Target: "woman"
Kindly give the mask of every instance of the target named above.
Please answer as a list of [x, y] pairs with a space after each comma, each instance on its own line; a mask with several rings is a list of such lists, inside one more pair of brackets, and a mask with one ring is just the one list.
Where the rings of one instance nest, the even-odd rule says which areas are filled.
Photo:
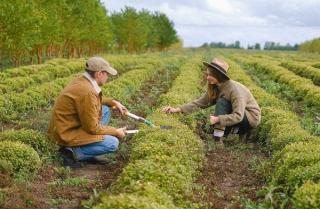
[[210, 106], [216, 105], [214, 114], [210, 116], [210, 123], [213, 125], [214, 131], [213, 135], [215, 140], [222, 142], [222, 137], [228, 135], [232, 129], [233, 133], [237, 133], [242, 137], [252, 129], [259, 125], [261, 118], [261, 111], [255, 99], [248, 88], [240, 83], [230, 79], [227, 73], [229, 67], [227, 63], [220, 59], [215, 58], [210, 62], [212, 63], [202, 62], [207, 68], [207, 82], [208, 84], [206, 93], [199, 98], [189, 103], [176, 108], [168, 106], [165, 107], [161, 110], [166, 113], [187, 113], [191, 112], [197, 108], [206, 108]]

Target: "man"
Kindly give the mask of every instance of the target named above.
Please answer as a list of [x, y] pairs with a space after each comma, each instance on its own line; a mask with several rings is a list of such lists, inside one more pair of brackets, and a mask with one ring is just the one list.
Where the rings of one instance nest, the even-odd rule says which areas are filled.
[[121, 103], [113, 99], [102, 96], [101, 88], [107, 81], [108, 77], [117, 75], [117, 71], [111, 67], [107, 61], [100, 57], [91, 57], [86, 63], [85, 73], [80, 77], [74, 80], [64, 88], [58, 97], [54, 105], [48, 131], [49, 137], [57, 143], [61, 147], [59, 151], [65, 166], [78, 167], [82, 165], [80, 162], [86, 161], [94, 163], [105, 163], [98, 160], [97, 156], [116, 151], [119, 143], [119, 139], [123, 138], [126, 134], [126, 128], [115, 128], [107, 125], [110, 117], [110, 111], [109, 107], [117, 108], [123, 115], [127, 110]]
[[223, 136], [227, 136], [233, 129], [233, 133], [237, 133], [241, 138], [246, 139], [251, 129], [256, 127], [260, 124], [261, 116], [261, 111], [255, 99], [248, 88], [240, 83], [230, 79], [227, 73], [229, 67], [227, 63], [220, 59], [215, 58], [209, 63], [205, 62], [203, 63], [207, 68], [207, 91], [198, 99], [189, 103], [176, 108], [168, 106], [164, 107], [162, 111], [166, 113], [178, 113], [180, 112], [187, 113], [191, 112], [197, 108], [206, 108], [215, 105], [215, 111], [210, 117], [210, 122], [214, 128], [213, 138], [217, 141], [223, 142]]

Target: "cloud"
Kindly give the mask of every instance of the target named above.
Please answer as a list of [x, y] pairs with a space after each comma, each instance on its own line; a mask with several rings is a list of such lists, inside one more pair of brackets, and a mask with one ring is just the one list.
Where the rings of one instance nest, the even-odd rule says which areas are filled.
[[106, 6], [108, 10], [114, 10], [118, 11], [126, 5], [140, 9], [145, 8], [151, 11], [159, 11], [165, 13], [174, 23], [179, 35], [184, 39], [185, 46], [193, 46], [200, 45], [205, 42], [218, 41], [222, 41], [230, 43], [239, 40], [243, 43], [251, 43], [269, 41], [275, 41], [283, 43], [297, 43], [320, 36], [320, 0], [240, 0], [204, 0], [200, 1], [188, 0], [173, 0], [169, 1], [145, 0], [119, 0], [115, 1], [107, 1]]

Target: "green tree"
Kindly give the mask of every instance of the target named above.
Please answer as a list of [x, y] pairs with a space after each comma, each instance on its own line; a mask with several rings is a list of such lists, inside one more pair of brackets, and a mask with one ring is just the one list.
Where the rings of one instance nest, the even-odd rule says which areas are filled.
[[23, 0], [19, 1], [13, 0], [8, 0], [4, 1], [0, 1], [0, 32], [1, 50], [4, 50], [6, 55], [10, 57], [15, 65], [19, 65], [21, 61], [21, 58], [31, 52], [38, 40], [36, 38], [34, 34], [39, 33], [40, 29], [40, 25], [43, 15], [38, 9], [34, 1]]
[[156, 25], [156, 29], [157, 33], [159, 36], [158, 48], [161, 50], [162, 50], [168, 47], [172, 44], [178, 41], [178, 39], [176, 31], [174, 28], [174, 26], [173, 22], [169, 20], [169, 19], [166, 15], [162, 13], [156, 12], [154, 16], [154, 24]]
[[142, 18], [139, 14], [134, 8], [130, 7], [126, 7], [119, 13], [112, 13], [111, 17], [113, 24], [113, 31], [115, 35], [116, 41], [119, 49], [124, 49], [130, 53], [134, 52], [141, 51], [146, 48], [147, 40], [147, 32], [148, 32], [147, 28], [148, 26], [143, 23]]

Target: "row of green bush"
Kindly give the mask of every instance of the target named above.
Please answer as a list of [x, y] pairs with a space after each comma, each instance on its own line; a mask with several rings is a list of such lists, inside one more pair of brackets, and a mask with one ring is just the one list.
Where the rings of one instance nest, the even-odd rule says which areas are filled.
[[[38, 86], [33, 86], [20, 93], [13, 93], [2, 95], [0, 97], [0, 119], [3, 121], [8, 121], [12, 120], [17, 119], [23, 114], [28, 114], [29, 111], [34, 110], [45, 107], [50, 107], [65, 85], [80, 74], [72, 74], [67, 77], [63, 78], [59, 78], [55, 80], [50, 82], [44, 83]], [[79, 64], [74, 62], [65, 64], [69, 68], [79, 68]], [[142, 60], [145, 63], [154, 63], [156, 59], [155, 59], [151, 58]], [[139, 78], [137, 75], [135, 79], [142, 79], [143, 77]], [[145, 66], [141, 65], [137, 68], [142, 68]], [[148, 67], [149, 71], [153, 70]], [[165, 63], [166, 58], [163, 58]], [[136, 71], [136, 73], [142, 71]], [[112, 85], [112, 82], [109, 83]], [[144, 74], [140, 75], [143, 76]]]
[[[247, 57], [241, 60], [243, 64], [253, 66], [257, 70], [268, 74], [273, 77], [275, 81], [286, 84], [294, 91], [296, 96], [297, 96], [297, 100], [302, 99], [306, 104], [318, 107], [320, 106], [320, 87], [314, 85], [310, 79], [303, 78], [284, 68], [279, 66], [277, 66], [277, 62], [273, 62], [269, 60], [265, 64], [264, 60], [252, 58], [253, 57]], [[239, 56], [238, 59], [241, 59]]]
[[[130, 162], [108, 193], [102, 197], [102, 203], [93, 208], [97, 209], [120, 208], [197, 208], [196, 204], [191, 203], [188, 199], [192, 193], [194, 180], [197, 176], [203, 160], [204, 156], [203, 144], [198, 136], [184, 124], [180, 120], [182, 115], [167, 115], [163, 113], [158, 108], [149, 118], [158, 126], [155, 128], [149, 128], [141, 129], [139, 133], [134, 138]], [[199, 90], [193, 86], [200, 83], [200, 69], [198, 65], [201, 61], [200, 57], [195, 57], [182, 66], [181, 73], [174, 82], [172, 87], [169, 92], [160, 98], [160, 106], [168, 105], [167, 101], [173, 101], [172, 105], [177, 104], [181, 104], [192, 99], [199, 94]], [[163, 130], [158, 127], [161, 125], [171, 125], [173, 129]]]
[[310, 66], [295, 62], [282, 62], [281, 65], [282, 66], [292, 71], [298, 75], [312, 80], [315, 85], [320, 85], [320, 70], [311, 66]]
[[[84, 71], [85, 67], [85, 59], [74, 59], [70, 60], [66, 59], [55, 59], [51, 60], [45, 64], [27, 66], [10, 69], [0, 73], [0, 76], [3, 77], [0, 82], [0, 93], [8, 93], [13, 91], [20, 92], [31, 86], [41, 84], [45, 82], [51, 81], [55, 79], [65, 77], [77, 73]], [[138, 56], [118, 55], [119, 56], [111, 55], [106, 55], [105, 58], [111, 63], [113, 67], [117, 69], [120, 74], [134, 67], [136, 64], [141, 63], [146, 61], [146, 58], [142, 58]], [[155, 59], [159, 56], [154, 55], [150, 55], [147, 59]]]
[[[272, 95], [268, 94], [258, 87], [254, 83], [245, 73], [240, 66], [230, 61], [232, 65], [231, 72], [235, 78], [250, 88], [259, 102], [262, 108], [262, 122], [259, 129], [259, 135], [270, 144], [273, 152], [273, 161], [274, 171], [271, 177], [271, 183], [281, 187], [285, 192], [294, 198], [293, 204], [298, 208], [319, 208], [320, 205], [311, 200], [319, 197], [318, 191], [313, 184], [312, 189], [303, 186], [297, 190], [304, 182], [311, 180], [315, 182], [319, 181], [318, 177], [320, 172], [319, 166], [320, 154], [320, 145], [319, 138], [311, 135], [300, 127], [298, 116], [287, 110], [283, 103]], [[245, 62], [245, 58], [237, 58], [238, 61]], [[314, 192], [303, 195], [306, 191], [314, 191]], [[306, 206], [302, 207], [307, 201], [310, 206]]]

